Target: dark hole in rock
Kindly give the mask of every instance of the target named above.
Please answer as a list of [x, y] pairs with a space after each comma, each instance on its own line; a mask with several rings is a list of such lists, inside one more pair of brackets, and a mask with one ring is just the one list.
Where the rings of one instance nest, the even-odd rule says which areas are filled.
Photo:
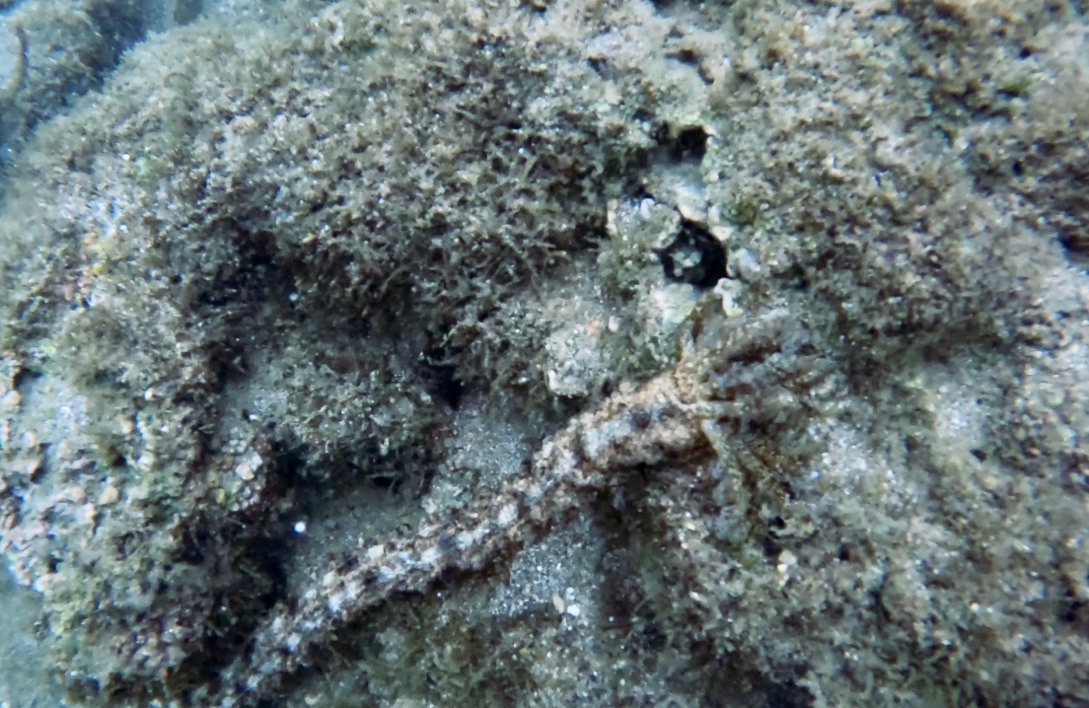
[[692, 126], [681, 129], [674, 135], [673, 131], [668, 123], [660, 123], [653, 128], [652, 137], [660, 147], [659, 157], [674, 162], [684, 162], [689, 161], [697, 163], [701, 161], [706, 151], [706, 145], [708, 134], [702, 126]]
[[722, 278], [726, 276], [727, 259], [725, 249], [706, 228], [683, 219], [680, 230], [670, 245], [658, 252], [658, 256], [663, 266], [666, 277], [671, 281], [687, 283], [702, 288], [711, 288]]

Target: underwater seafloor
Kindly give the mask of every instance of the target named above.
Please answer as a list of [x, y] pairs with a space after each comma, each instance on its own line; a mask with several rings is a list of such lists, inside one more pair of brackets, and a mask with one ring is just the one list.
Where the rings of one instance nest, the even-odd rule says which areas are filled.
[[602, 706], [1089, 705], [1089, 10], [1083, 2], [998, 0], [837, 1], [287, 0], [0, 0], [0, 552], [9, 571], [0, 585], [0, 706]]

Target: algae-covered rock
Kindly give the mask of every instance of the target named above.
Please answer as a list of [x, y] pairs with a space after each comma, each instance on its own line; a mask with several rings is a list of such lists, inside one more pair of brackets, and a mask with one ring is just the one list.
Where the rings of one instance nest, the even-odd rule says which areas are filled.
[[[512, 26], [501, 30], [477, 10], [452, 23], [447, 7], [346, 4], [274, 24], [251, 23], [242, 36], [204, 21], [135, 51], [105, 91], [44, 128], [6, 211], [4, 344], [10, 410], [5, 478], [12, 531], [6, 539], [24, 578], [46, 594], [48, 625], [59, 641], [66, 675], [108, 693], [180, 691], [244, 635], [246, 623], [283, 586], [277, 521], [304, 485], [360, 483], [367, 478], [423, 480], [441, 454], [452, 385], [476, 384], [533, 345], [529, 332], [507, 331], [498, 351], [482, 350], [464, 338], [496, 326], [488, 321], [511, 295], [589, 244], [603, 222], [605, 196], [648, 140], [625, 122], [635, 108], [599, 105], [600, 79], [559, 40], [529, 37], [530, 16], [508, 12]], [[29, 519], [50, 519], [63, 530], [33, 532]]]
[[[708, 4], [345, 0], [227, 16], [231, 4], [181, 27], [141, 5], [132, 35], [99, 64], [64, 115], [8, 113], [28, 140], [10, 167], [0, 214], [0, 548], [15, 578], [43, 599], [41, 636], [76, 704], [202, 705], [211, 695], [291, 705], [430, 704], [625, 705], [1077, 704], [1089, 700], [1087, 494], [1089, 415], [1084, 175], [1086, 22], [1075, 5], [1014, 2], [805, 3], [771, 0]], [[677, 425], [699, 451], [671, 458], [667, 449], [596, 451], [617, 426], [554, 437], [575, 414], [646, 401], [624, 426]], [[563, 443], [562, 459], [612, 479], [545, 514], [550, 487], [523, 480]], [[395, 548], [391, 566], [434, 565], [435, 586], [391, 597], [351, 584], [353, 570]], [[1, 100], [21, 102], [41, 65], [26, 24], [10, 28]], [[502, 515], [471, 542], [490, 551], [478, 564], [455, 562], [466, 514], [495, 506]], [[246, 664], [268, 642], [307, 654], [306, 667], [266, 683], [279, 668]], [[642, 383], [670, 378], [699, 387], [708, 401], [639, 399]], [[359, 610], [299, 616], [326, 588], [341, 588]], [[776, 330], [738, 353], [723, 344], [773, 313]], [[112, 61], [150, 27], [159, 34]], [[515, 520], [536, 534], [505, 534]]]

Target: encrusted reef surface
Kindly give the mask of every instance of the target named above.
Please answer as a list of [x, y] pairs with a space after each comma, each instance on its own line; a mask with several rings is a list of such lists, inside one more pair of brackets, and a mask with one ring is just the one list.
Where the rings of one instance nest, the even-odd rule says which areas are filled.
[[152, 32], [160, 32], [192, 20], [202, 9], [209, 14], [238, 9], [247, 0], [57, 0], [0, 0], [0, 169], [4, 168], [38, 124], [70, 106], [81, 96], [101, 86], [104, 79], [118, 64], [124, 52]]
[[[27, 63], [1, 98], [19, 106], [20, 149], [5, 167], [0, 238], [0, 548], [10, 572], [42, 608], [36, 633], [66, 704], [95, 706], [622, 705], [1089, 705], [1089, 107], [1089, 29], [1081, 3], [970, 0], [686, 3], [341, 0], [298, 2], [161, 23], [162, 32], [130, 49], [99, 89], [30, 120]], [[10, 706], [46, 704], [40, 696], [3, 689]], [[33, 64], [23, 26], [12, 50]]]

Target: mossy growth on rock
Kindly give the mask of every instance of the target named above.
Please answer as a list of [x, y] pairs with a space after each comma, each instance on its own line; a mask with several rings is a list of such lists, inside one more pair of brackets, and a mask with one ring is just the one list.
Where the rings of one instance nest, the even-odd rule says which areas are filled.
[[457, 386], [489, 387], [540, 348], [533, 327], [505, 326], [499, 306], [594, 243], [604, 226], [607, 197], [625, 188], [628, 170], [649, 143], [627, 100], [603, 102], [602, 95], [643, 94], [599, 77], [565, 40], [535, 28], [535, 13], [506, 6], [348, 2], [327, 6], [320, 13], [226, 28], [201, 20], [134, 50], [103, 90], [39, 131], [5, 210], [0, 345], [13, 368], [9, 389], [25, 397], [66, 395], [85, 421], [62, 456], [45, 462], [35, 477], [8, 480], [27, 507], [38, 489], [80, 487], [79, 499], [95, 505], [94, 553], [38, 539], [25, 562], [30, 574], [43, 574], [49, 631], [63, 637], [61, 665], [71, 679], [107, 696], [178, 691], [203, 676], [283, 583], [276, 548], [281, 513], [292, 508], [299, 485], [369, 478], [422, 480], [442, 450], [443, 428]]
[[[805, 402], [769, 386], [765, 400], [798, 406], [804, 415], [761, 425], [732, 418], [700, 420], [705, 457], [617, 467], [618, 492], [545, 525], [532, 554], [497, 544], [495, 566], [441, 579], [433, 596], [399, 596], [318, 648], [313, 674], [294, 677], [320, 698], [357, 687], [378, 701], [565, 703], [701, 704], [757, 687], [768, 704], [1085, 703], [1089, 549], [1084, 524], [1088, 430], [1084, 258], [1084, 77], [1066, 58], [1085, 55], [1086, 33], [1076, 4], [1005, 1], [868, 4], [743, 0], [731, 4], [347, 1], [287, 6], [281, 19], [243, 18], [233, 28], [202, 19], [131, 50], [103, 89], [37, 129], [13, 170], [0, 217], [0, 542], [15, 574], [44, 598], [44, 630], [61, 671], [86, 703], [145, 705], [209, 692], [276, 602], [282, 610], [392, 533], [411, 545], [414, 523], [498, 491], [567, 415], [661, 373], [749, 312], [783, 311], [827, 369], [827, 384]], [[339, 513], [371, 487], [426, 490], [420, 505], [381, 503]], [[684, 275], [702, 252], [716, 255], [706, 278]], [[393, 508], [380, 524], [336, 524]], [[697, 235], [668, 251], [683, 225]]]

